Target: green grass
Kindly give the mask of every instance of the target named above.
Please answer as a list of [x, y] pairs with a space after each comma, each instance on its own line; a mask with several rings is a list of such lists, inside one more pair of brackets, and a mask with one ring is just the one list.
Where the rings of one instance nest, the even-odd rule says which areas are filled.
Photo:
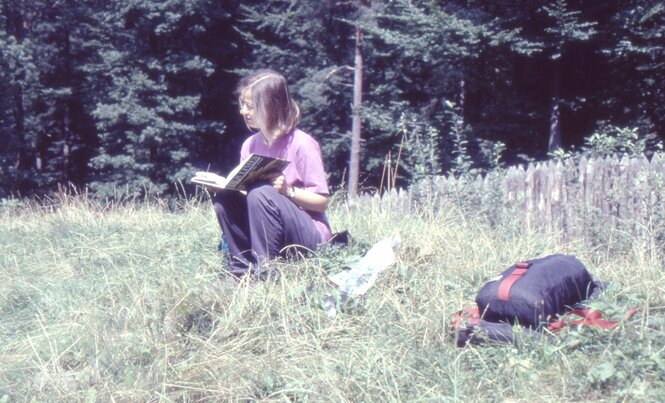
[[[107, 205], [79, 196], [64, 196], [37, 204], [5, 203], [0, 209], [0, 401], [85, 401], [206, 400], [319, 401], [576, 400], [660, 400], [665, 394], [665, 258], [649, 237], [627, 238], [619, 252], [607, 247], [587, 248], [576, 239], [562, 245], [558, 235], [538, 233], [508, 222], [490, 226], [483, 217], [474, 217], [453, 206], [424, 206], [416, 213], [403, 213], [368, 203], [351, 205], [335, 200], [329, 213], [334, 229], [349, 229], [357, 242], [348, 250], [327, 249], [301, 262], [277, 262], [282, 276], [265, 282], [242, 281], [238, 286], [224, 281], [223, 257], [216, 249], [220, 233], [208, 200], [188, 200], [174, 205], [145, 201]], [[596, 277], [614, 284], [593, 305], [615, 319], [637, 305], [641, 312], [615, 330], [573, 329], [550, 341], [518, 336], [513, 346], [456, 348], [446, 324], [457, 309], [473, 305], [473, 298], [482, 283], [516, 261], [553, 253], [575, 253]], [[397, 265], [385, 271], [363, 300], [352, 301], [344, 312], [330, 319], [320, 307], [321, 297], [332, 292], [325, 278], [374, 242], [399, 232], [403, 241]]]

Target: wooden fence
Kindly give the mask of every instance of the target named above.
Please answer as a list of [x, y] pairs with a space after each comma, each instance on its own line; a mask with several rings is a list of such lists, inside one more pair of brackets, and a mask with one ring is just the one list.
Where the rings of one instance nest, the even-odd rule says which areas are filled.
[[655, 225], [665, 226], [665, 154], [657, 153], [650, 160], [644, 156], [636, 157], [611, 157], [596, 159], [583, 157], [577, 163], [572, 160], [531, 163], [527, 167], [515, 166], [470, 180], [443, 176], [418, 184], [408, 191], [395, 189], [380, 196], [361, 195], [364, 202], [377, 204], [384, 208], [399, 209], [405, 211], [415, 211], [425, 200], [442, 205], [456, 203], [473, 211], [480, 212], [496, 217], [509, 215], [527, 226], [560, 231], [566, 236], [577, 235], [591, 227], [629, 225], [633, 227], [651, 228]]

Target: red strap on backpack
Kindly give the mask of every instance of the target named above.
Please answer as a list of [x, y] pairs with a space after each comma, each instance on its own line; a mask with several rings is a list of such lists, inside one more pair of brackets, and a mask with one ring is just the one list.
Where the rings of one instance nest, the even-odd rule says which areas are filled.
[[477, 325], [480, 318], [479, 312], [477, 308], [464, 308], [456, 312], [456, 313], [451, 322], [453, 329], [459, 329], [466, 324], [473, 325]]
[[[602, 319], [602, 311], [592, 311], [587, 308], [586, 309], [570, 310], [567, 314], [577, 315], [583, 319], [572, 321], [565, 321], [563, 318], [549, 325], [547, 329], [554, 333], [559, 333], [564, 328], [568, 326], [579, 325], [585, 325], [602, 328], [603, 329], [611, 329], [619, 325], [619, 321]], [[632, 308], [627, 314], [625, 319], [629, 319], [639, 308]]]
[[498, 299], [502, 301], [509, 301], [510, 291], [514, 283], [524, 275], [527, 271], [529, 267], [530, 263], [524, 262], [520, 262], [515, 264], [516, 268], [505, 278], [501, 282], [498, 289]]

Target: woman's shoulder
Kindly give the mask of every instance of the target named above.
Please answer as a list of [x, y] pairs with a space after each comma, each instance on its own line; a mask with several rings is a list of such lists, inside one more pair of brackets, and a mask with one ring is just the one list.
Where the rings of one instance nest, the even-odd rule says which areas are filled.
[[251, 135], [245, 139], [241, 147], [241, 159], [245, 158], [251, 153], [259, 151], [257, 148], [260, 147], [260, 133], [256, 133]]
[[250, 135], [244, 140], [243, 145], [249, 145], [255, 143], [260, 137], [260, 133], [257, 132]]
[[304, 131], [300, 129], [296, 128], [293, 133], [293, 143], [300, 145], [307, 145], [309, 146], [314, 145], [318, 146], [319, 145], [317, 140], [309, 134]]
[[263, 138], [259, 131], [257, 132], [252, 134], [244, 140], [243, 145], [244, 148], [253, 149], [257, 147], [259, 147], [263, 144], [264, 144]]

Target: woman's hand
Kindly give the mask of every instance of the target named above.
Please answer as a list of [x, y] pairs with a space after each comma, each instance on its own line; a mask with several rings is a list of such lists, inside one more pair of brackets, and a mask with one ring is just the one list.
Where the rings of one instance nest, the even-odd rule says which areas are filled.
[[327, 209], [328, 202], [329, 200], [327, 196], [322, 195], [300, 188], [296, 188], [291, 186], [286, 183], [284, 175], [281, 173], [276, 173], [274, 174], [268, 174], [263, 178], [272, 184], [272, 185], [278, 192], [287, 197], [295, 204], [307, 210], [323, 212]]
[[288, 193], [288, 186], [282, 173], [274, 173], [272, 174], [268, 174], [265, 176], [265, 180], [269, 181], [276, 190], [280, 193], [286, 196]]

